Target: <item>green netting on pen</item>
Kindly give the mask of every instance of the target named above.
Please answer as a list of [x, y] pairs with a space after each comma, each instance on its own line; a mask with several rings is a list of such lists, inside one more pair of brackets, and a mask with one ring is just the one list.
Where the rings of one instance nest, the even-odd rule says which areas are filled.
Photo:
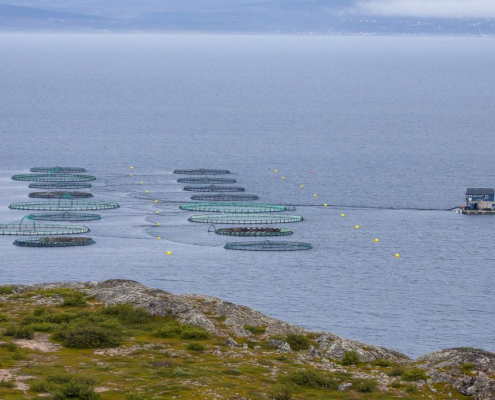
[[278, 212], [288, 211], [288, 207], [284, 205], [278, 205], [254, 203], [232, 202], [200, 202], [198, 203], [186, 203], [181, 205], [180, 209], [188, 211], [216, 212], [239, 213], [255, 213]]
[[176, 181], [180, 183], [197, 184], [232, 184], [237, 182], [236, 179], [228, 178], [222, 178], [200, 177], [188, 177], [186, 178], [180, 178]]
[[244, 194], [226, 194], [221, 193], [217, 194], [200, 194], [191, 196], [191, 200], [206, 201], [254, 201], [259, 199], [258, 195]]
[[93, 193], [81, 192], [61, 192], [56, 191], [52, 192], [34, 192], [29, 194], [28, 197], [33, 198], [53, 199], [72, 198], [89, 198], [93, 197]]
[[200, 168], [202, 169], [177, 169], [173, 171], [174, 174], [178, 174], [197, 175], [223, 175], [232, 173], [228, 170], [216, 169], [206, 169]]
[[283, 214], [205, 214], [201, 215], [191, 215], [188, 220], [191, 222], [217, 224], [266, 224], [289, 223], [299, 222], [303, 220], [302, 216]]
[[12, 178], [13, 180], [22, 181], [52, 182], [79, 182], [92, 181], [96, 180], [96, 177], [89, 175], [67, 174], [59, 173], [55, 173], [51, 174], [50, 173], [46, 174], [28, 174], [14, 175]]
[[38, 221], [60, 221], [71, 222], [92, 221], [96, 221], [101, 219], [101, 215], [90, 213], [85, 213], [69, 212], [65, 212], [53, 213], [41, 213], [31, 214], [30, 216], [33, 220]]
[[309, 250], [313, 248], [311, 244], [307, 243], [301, 242], [271, 241], [267, 240], [266, 241], [248, 242], [229, 242], [225, 245], [225, 249], [233, 250], [256, 251], [290, 251]]
[[90, 183], [76, 182], [45, 182], [47, 183], [41, 182], [29, 183], [28, 187], [34, 189], [49, 189], [47, 190], [54, 189], [85, 189], [93, 187]]
[[86, 172], [86, 168], [70, 167], [62, 167], [56, 166], [58, 167], [34, 167], [30, 169], [31, 172], [36, 173], [82, 173]]
[[64, 247], [85, 246], [90, 245], [96, 243], [92, 238], [84, 237], [73, 238], [71, 237], [62, 237], [58, 238], [52, 237], [43, 237], [36, 239], [19, 239], [15, 240], [13, 244], [17, 246], [26, 247]]
[[49, 211], [82, 211], [99, 210], [114, 209], [119, 207], [119, 203], [105, 202], [96, 202], [80, 200], [63, 200], [53, 201], [47, 200], [49, 201], [37, 202], [28, 202], [14, 203], [9, 206], [10, 209], [19, 210]]
[[85, 233], [89, 231], [88, 227], [76, 225], [60, 225], [39, 223], [35, 221], [29, 216], [26, 216], [19, 223], [5, 224], [0, 224], [0, 235], [31, 236], [56, 235], [67, 235]]
[[231, 186], [221, 186], [211, 185], [209, 186], [185, 186], [184, 189], [185, 191], [206, 192], [241, 192], [245, 191], [245, 188], [241, 187]]
[[289, 229], [281, 228], [222, 228], [220, 229], [216, 229], [214, 233], [221, 235], [233, 236], [246, 237], [255, 237], [278, 236], [283, 236], [292, 235], [293, 231]]

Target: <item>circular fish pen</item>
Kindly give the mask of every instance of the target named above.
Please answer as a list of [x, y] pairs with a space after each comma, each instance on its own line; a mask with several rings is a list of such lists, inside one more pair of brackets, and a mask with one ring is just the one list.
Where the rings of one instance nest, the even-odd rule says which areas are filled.
[[58, 167], [34, 167], [30, 169], [30, 172], [37, 173], [82, 173], [86, 172], [86, 168], [68, 167], [62, 167], [56, 166]]
[[49, 182], [81, 182], [92, 181], [96, 180], [96, 177], [89, 175], [68, 174], [62, 173], [50, 173], [46, 174], [28, 174], [14, 175], [11, 179], [18, 181], [26, 181]]
[[254, 237], [277, 236], [283, 236], [292, 235], [293, 231], [289, 229], [283, 228], [246, 228], [226, 228], [216, 229], [214, 233], [221, 235], [233, 236], [244, 237]]
[[232, 184], [237, 182], [236, 179], [228, 178], [221, 178], [199, 177], [188, 177], [186, 178], [180, 178], [176, 181], [180, 183], [197, 184]]
[[89, 183], [77, 182], [51, 182], [46, 183], [40, 182], [29, 183], [28, 187], [34, 189], [85, 189], [90, 188], [93, 186]]
[[288, 207], [283, 205], [277, 205], [253, 203], [231, 202], [206, 202], [204, 203], [186, 203], [181, 205], [180, 209], [188, 211], [216, 212], [237, 213], [256, 213], [279, 212], [288, 211]]
[[85, 233], [89, 231], [89, 227], [74, 225], [61, 225], [37, 223], [28, 216], [22, 219], [19, 223], [5, 224], [0, 224], [0, 235], [7, 236], [32, 236], [55, 235], [68, 235]]
[[60, 192], [54, 191], [56, 192], [34, 192], [29, 194], [28, 197], [33, 198], [53, 199], [66, 198], [89, 198], [93, 197], [93, 193], [81, 192]]
[[209, 186], [185, 186], [183, 190], [187, 191], [204, 192], [241, 192], [245, 191], [245, 188], [241, 187], [231, 186], [221, 186], [211, 185]]
[[232, 250], [255, 251], [292, 251], [309, 250], [313, 248], [311, 244], [302, 242], [271, 241], [267, 240], [265, 241], [241, 242], [228, 242], [224, 247], [225, 249]]
[[15, 240], [13, 244], [17, 246], [26, 247], [66, 247], [85, 246], [90, 245], [96, 243], [92, 238], [84, 237], [73, 238], [71, 237], [62, 237], [58, 238], [54, 237], [43, 237], [36, 239], [19, 239]]
[[190, 216], [188, 220], [191, 222], [199, 223], [222, 224], [266, 224], [289, 223], [299, 222], [303, 220], [302, 216], [283, 214], [238, 214], [230, 213], [228, 214], [212, 214], [194, 215]]
[[251, 201], [259, 200], [259, 197], [257, 195], [245, 194], [224, 194], [220, 193], [218, 194], [200, 194], [191, 196], [191, 200], [206, 201]]
[[80, 200], [60, 200], [58, 201], [28, 202], [12, 203], [9, 207], [10, 209], [19, 210], [48, 211], [80, 211], [101, 210], [114, 209], [119, 207], [119, 203], [105, 202], [96, 202]]
[[178, 174], [197, 175], [224, 175], [232, 173], [228, 170], [216, 169], [206, 169], [200, 168], [202, 169], [177, 169], [173, 171], [174, 174]]
[[87, 213], [75, 213], [65, 211], [67, 212], [55, 213], [45, 213], [31, 214], [30, 216], [32, 220], [37, 221], [61, 221], [70, 222], [93, 221], [101, 220], [101, 216], [97, 214]]

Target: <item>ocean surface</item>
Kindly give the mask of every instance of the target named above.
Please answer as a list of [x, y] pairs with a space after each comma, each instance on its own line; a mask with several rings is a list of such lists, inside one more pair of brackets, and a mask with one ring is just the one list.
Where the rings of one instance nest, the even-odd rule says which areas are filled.
[[[317, 330], [331, 331], [346, 337], [397, 349], [411, 356], [453, 346], [470, 346], [495, 351], [495, 216], [473, 217], [456, 214], [451, 208], [462, 205], [466, 187], [495, 187], [495, 40], [487, 38], [425, 38], [199, 35], [20, 35], [1, 34], [0, 39], [0, 222], [18, 222], [27, 212], [8, 210], [10, 202], [29, 201], [27, 183], [9, 179], [36, 166], [82, 166], [98, 178], [92, 190], [96, 200], [119, 201], [120, 209], [102, 212], [103, 220], [88, 224], [96, 244], [86, 248], [32, 249], [13, 246], [14, 237], [0, 236], [0, 284], [77, 280], [131, 279], [175, 293], [203, 293], [255, 308], [271, 316]], [[312, 251], [270, 253], [229, 251], [222, 247], [229, 238], [208, 232], [208, 225], [187, 222], [190, 213], [178, 210], [179, 203], [188, 201], [192, 193], [183, 191], [174, 168], [227, 168], [247, 193], [259, 195], [262, 202], [292, 204], [305, 221], [286, 225], [296, 233], [289, 239], [313, 243]]]

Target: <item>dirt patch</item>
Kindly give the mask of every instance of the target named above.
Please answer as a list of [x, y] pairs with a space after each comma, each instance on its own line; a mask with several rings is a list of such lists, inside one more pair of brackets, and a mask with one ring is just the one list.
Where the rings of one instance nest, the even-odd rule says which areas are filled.
[[62, 346], [61, 345], [52, 343], [49, 339], [50, 335], [48, 334], [35, 334], [35, 336], [32, 340], [22, 339], [16, 340], [15, 342], [19, 347], [37, 351], [44, 352], [55, 352], [60, 350]]

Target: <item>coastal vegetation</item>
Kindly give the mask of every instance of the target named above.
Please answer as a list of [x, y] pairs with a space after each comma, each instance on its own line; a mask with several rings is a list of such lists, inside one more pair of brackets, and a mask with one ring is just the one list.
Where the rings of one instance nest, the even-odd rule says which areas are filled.
[[[427, 395], [431, 399], [442, 399], [454, 390], [448, 384], [430, 382], [425, 370], [397, 360], [378, 359], [374, 362], [363, 362], [356, 351], [347, 351], [340, 360], [324, 359], [319, 355], [312, 355], [318, 345], [315, 334], [294, 333], [283, 335], [268, 335], [266, 325], [243, 324], [239, 328], [250, 333], [247, 337], [232, 335], [235, 339], [180, 320], [171, 314], [163, 316], [152, 315], [146, 308], [129, 304], [109, 304], [76, 290], [64, 288], [49, 288], [16, 293], [12, 290], [3, 290], [0, 301], [0, 399], [5, 400], [36, 398], [95, 400], [99, 399], [148, 400], [167, 398], [198, 399], [262, 399], [285, 400], [320, 399], [420, 399]], [[211, 316], [219, 328], [226, 329], [228, 318]], [[463, 369], [472, 374], [474, 366], [465, 363]], [[455, 398], [460, 399], [465, 397], [455, 391]]]

